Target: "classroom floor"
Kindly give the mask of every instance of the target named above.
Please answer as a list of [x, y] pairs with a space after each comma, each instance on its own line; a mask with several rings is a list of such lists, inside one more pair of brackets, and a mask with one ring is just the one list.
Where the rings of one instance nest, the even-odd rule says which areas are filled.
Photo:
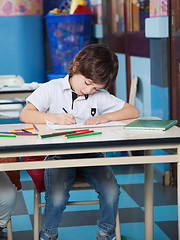
[[[128, 166], [119, 166], [114, 168], [118, 182], [121, 186], [121, 192], [119, 204], [120, 220], [121, 233], [126, 236], [128, 240], [144, 240], [144, 169], [143, 165], [132, 165]], [[166, 187], [161, 183], [154, 179], [154, 240], [174, 240], [178, 239], [177, 212], [177, 191], [170, 186]], [[90, 206], [68, 206], [65, 211], [63, 217], [59, 230], [59, 240], [95, 240], [97, 228], [96, 224], [98, 217], [98, 205], [92, 205]], [[27, 172], [25, 171], [21, 171], [22, 191], [18, 191], [18, 201], [12, 218], [13, 238], [15, 240], [33, 240], [33, 184]], [[96, 199], [96, 194], [94, 190], [91, 191], [71, 192], [71, 199]], [[6, 239], [6, 232], [5, 236], [2, 240]]]

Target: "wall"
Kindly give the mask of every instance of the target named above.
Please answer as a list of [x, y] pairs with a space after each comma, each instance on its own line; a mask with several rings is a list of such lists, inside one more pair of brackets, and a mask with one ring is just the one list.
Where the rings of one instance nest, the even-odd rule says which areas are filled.
[[[140, 117], [146, 117], [151, 116], [151, 84], [150, 63], [150, 59], [148, 58], [137, 57], [131, 56], [131, 73], [132, 77], [134, 75], [138, 76], [138, 87], [135, 105], [140, 111]], [[125, 55], [123, 54], [116, 53], [118, 57], [119, 61], [119, 69], [116, 82], [116, 96], [126, 101], [127, 101], [127, 93], [126, 74], [126, 70]]]
[[43, 16], [11, 16], [9, 17], [0, 17], [0, 44], [1, 48], [0, 61], [1, 66], [0, 69], [0, 75], [19, 75], [28, 83], [35, 81], [36, 82], [44, 82], [44, 51], [43, 28]]

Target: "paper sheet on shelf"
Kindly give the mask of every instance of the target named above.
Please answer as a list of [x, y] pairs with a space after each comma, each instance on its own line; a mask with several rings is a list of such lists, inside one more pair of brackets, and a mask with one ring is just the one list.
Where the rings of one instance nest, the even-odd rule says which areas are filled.
[[7, 86], [9, 85], [0, 85], [0, 91], [17, 91], [30, 90], [34, 90], [38, 88], [38, 87], [43, 84], [41, 84], [37, 82], [34, 82], [30, 83], [26, 83], [19, 85], [14, 85], [16, 84], [12, 85]]
[[53, 129], [56, 130], [65, 129], [69, 129], [86, 128], [90, 128], [105, 127], [122, 126], [127, 124], [127, 120], [123, 120], [125, 121], [114, 121], [101, 124], [93, 125], [85, 125], [82, 123], [78, 123], [70, 125], [62, 125], [51, 123], [53, 122], [46, 121], [47, 126], [48, 126]]

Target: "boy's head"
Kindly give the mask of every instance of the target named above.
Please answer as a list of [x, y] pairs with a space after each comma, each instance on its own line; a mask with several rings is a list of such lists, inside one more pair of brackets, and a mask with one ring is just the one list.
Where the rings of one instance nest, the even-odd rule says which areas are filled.
[[92, 44], [84, 48], [75, 56], [73, 60], [70, 64], [68, 71], [69, 76], [71, 77], [76, 74], [80, 74], [84, 76], [86, 78], [92, 80], [92, 82], [98, 84], [103, 85], [105, 89], [110, 87], [115, 80], [117, 75], [118, 69], [118, 60], [116, 55], [108, 49], [110, 48], [104, 44]]

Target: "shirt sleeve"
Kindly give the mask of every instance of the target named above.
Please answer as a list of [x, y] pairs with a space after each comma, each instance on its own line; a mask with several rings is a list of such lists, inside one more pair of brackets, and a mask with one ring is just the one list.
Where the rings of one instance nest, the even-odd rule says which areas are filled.
[[123, 108], [125, 103], [126, 102], [122, 100], [109, 93], [109, 92], [105, 90], [100, 90], [102, 91], [100, 95], [99, 93], [99, 106], [101, 106], [100, 109], [101, 113], [99, 114], [103, 114], [117, 111]]
[[53, 85], [48, 82], [43, 84], [30, 95], [26, 100], [27, 104], [29, 102], [33, 104], [40, 112], [47, 112], [47, 111], [49, 108], [51, 102], [53, 91]]

